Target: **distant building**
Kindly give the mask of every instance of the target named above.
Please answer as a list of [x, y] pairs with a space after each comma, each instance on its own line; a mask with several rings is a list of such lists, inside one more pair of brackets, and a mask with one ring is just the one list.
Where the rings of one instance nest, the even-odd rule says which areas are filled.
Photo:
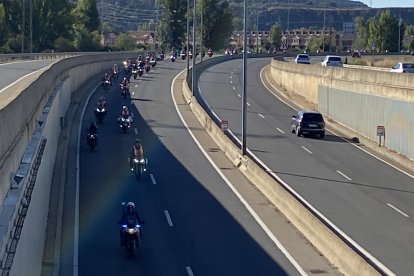
[[101, 37], [101, 45], [106, 46], [110, 46], [115, 44], [117, 40], [118, 36], [117, 34], [111, 32], [111, 33], [102, 34]]
[[136, 30], [138, 31], [129, 31], [127, 32], [129, 36], [130, 36], [135, 40], [137, 45], [139, 44], [142, 45], [154, 45], [155, 43], [155, 35], [154, 31]]

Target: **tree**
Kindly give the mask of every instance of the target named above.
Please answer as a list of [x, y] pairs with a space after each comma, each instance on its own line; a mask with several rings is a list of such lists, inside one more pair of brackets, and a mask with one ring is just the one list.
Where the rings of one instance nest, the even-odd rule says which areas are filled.
[[115, 46], [120, 49], [123, 50], [133, 50], [136, 48], [136, 44], [133, 38], [127, 34], [124, 33], [119, 35]]
[[321, 49], [322, 49], [323, 40], [321, 36], [313, 36], [308, 40], [307, 45], [307, 49], [311, 52], [316, 52]]
[[161, 12], [161, 19], [159, 22], [158, 28], [159, 32], [158, 39], [160, 42], [162, 48], [170, 47], [181, 48], [183, 44], [183, 42], [187, 40], [185, 36], [186, 32], [186, 26], [187, 4], [187, 0], [160, 0]]
[[364, 18], [359, 16], [354, 19], [354, 23], [356, 34], [356, 39], [354, 40], [353, 45], [352, 45], [354, 49], [364, 49], [368, 48], [368, 36], [369, 32], [367, 22], [363, 19]]
[[279, 24], [273, 24], [271, 28], [269, 34], [269, 41], [274, 49], [279, 49], [281, 46], [281, 41], [282, 33], [281, 28]]
[[375, 46], [377, 50], [382, 51], [398, 51], [399, 31], [404, 33], [403, 26], [399, 30], [399, 19], [391, 15], [390, 10], [384, 10], [375, 17], [373, 18], [369, 18], [368, 23], [369, 36], [368, 41], [370, 45]]
[[[97, 31], [100, 29], [100, 24], [99, 15], [96, 4], [96, 0], [78, 0], [77, 3], [76, 8], [73, 10], [72, 15], [74, 16], [76, 24], [81, 25], [83, 25], [86, 30], [90, 32]], [[61, 0], [56, 0], [59, 1]]]
[[234, 29], [233, 26], [233, 15], [228, 2], [226, 1], [220, 2], [217, 0], [203, 0], [203, 43], [206, 48], [210, 48], [214, 50], [222, 49], [227, 45], [230, 38]]

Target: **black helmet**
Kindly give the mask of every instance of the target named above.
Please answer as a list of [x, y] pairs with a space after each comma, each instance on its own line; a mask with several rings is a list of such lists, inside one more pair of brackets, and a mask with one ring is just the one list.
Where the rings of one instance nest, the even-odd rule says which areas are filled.
[[140, 139], [136, 139], [135, 142], [135, 144], [141, 144], [141, 140]]
[[130, 214], [131, 213], [135, 211], [135, 204], [132, 202], [128, 202], [127, 205], [127, 210]]

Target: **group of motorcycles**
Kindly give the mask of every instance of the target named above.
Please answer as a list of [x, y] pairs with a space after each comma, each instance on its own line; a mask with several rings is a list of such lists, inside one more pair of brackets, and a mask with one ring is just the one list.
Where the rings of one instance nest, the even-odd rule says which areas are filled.
[[[177, 59], [177, 55], [176, 50], [175, 52], [173, 48], [173, 50], [171, 54], [170, 59], [173, 63]], [[180, 56], [182, 60], [185, 60], [187, 57], [187, 51], [183, 50], [180, 52]], [[211, 57], [213, 56], [213, 52], [211, 48], [209, 50], [208, 48], [207, 54], [210, 58]], [[193, 57], [193, 55], [191, 50], [189, 50], [188, 52], [188, 56], [191, 60]], [[205, 57], [205, 53], [206, 52], [202, 51], [202, 56]], [[200, 53], [196, 53], [196, 56], [200, 55], [198, 54]]]

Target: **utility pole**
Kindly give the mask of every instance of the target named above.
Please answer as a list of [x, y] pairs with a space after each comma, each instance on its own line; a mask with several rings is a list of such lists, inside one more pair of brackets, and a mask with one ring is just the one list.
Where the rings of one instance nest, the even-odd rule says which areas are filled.
[[196, 72], [195, 68], [196, 62], [196, 1], [198, 0], [194, 0], [193, 5], [193, 41], [192, 56], [193, 54], [192, 61], [192, 92], [193, 96], [195, 95], [194, 90], [195, 92], [196, 86]]
[[256, 1], [256, 32], [257, 30], [256, 35], [256, 54], [260, 53], [259, 52], [259, 26], [258, 28], [259, 24], [258, 22], [259, 18], [258, 8], [258, 4]]
[[244, 0], [244, 24], [243, 47], [243, 81], [242, 104], [242, 155], [246, 155], [247, 151], [247, 138], [246, 140], [247, 132], [246, 116], [247, 100], [247, 57], [248, 53], [247, 36], [247, 6], [246, 1], [248, 0]]
[[33, 10], [32, 1], [34, 0], [29, 0], [30, 17], [30, 25], [29, 27], [30, 37], [29, 52], [32, 53], [33, 53]]
[[200, 42], [200, 59], [202, 63], [203, 60], [203, 46], [204, 48], [203, 43], [203, 4], [204, 6], [203, 2], [205, 1], [201, 0], [201, 14], [200, 31], [201, 33], [200, 37], [201, 35]]
[[323, 28], [322, 32], [323, 42], [323, 52], [325, 52], [325, 21], [326, 17], [325, 16], [326, 10], [324, 10], [323, 17]]
[[26, 20], [25, 7], [25, 0], [22, 0], [22, 18], [21, 41], [21, 53], [24, 53], [24, 48], [25, 32], [25, 24]]
[[187, 77], [189, 74], [189, 52], [190, 42], [189, 44], [190, 36], [190, 4], [190, 0], [187, 0], [187, 46], [186, 50], [187, 68]]

